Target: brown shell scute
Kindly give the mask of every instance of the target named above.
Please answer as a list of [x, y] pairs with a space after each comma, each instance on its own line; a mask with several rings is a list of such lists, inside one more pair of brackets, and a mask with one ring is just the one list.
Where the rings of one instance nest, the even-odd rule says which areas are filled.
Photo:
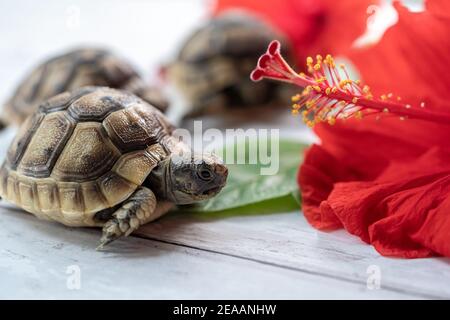
[[90, 122], [88, 123], [79, 123], [76, 128], [66, 146], [61, 153], [53, 171], [52, 176], [63, 181], [83, 181], [97, 178], [112, 167], [115, 162], [120, 156], [120, 152], [111, 142], [103, 132], [100, 123]]
[[111, 90], [105, 95], [106, 90], [100, 95], [96, 92], [95, 92], [82, 96], [71, 104], [68, 110], [70, 115], [76, 120], [85, 121], [101, 121], [112, 112], [126, 107], [128, 101], [124, 99], [124, 94], [118, 94], [118, 92]]
[[83, 96], [95, 91], [100, 87], [90, 86], [86, 86], [88, 87], [83, 87], [75, 90], [71, 92], [64, 92], [56, 95], [52, 97], [40, 104], [38, 110], [46, 114], [52, 112], [66, 110], [71, 104], [73, 102]]
[[9, 148], [7, 154], [7, 160], [6, 162], [10, 168], [15, 170], [25, 151], [34, 133], [37, 129], [44, 118], [44, 114], [40, 113], [37, 113], [33, 116], [28, 118], [19, 130]]
[[67, 109], [68, 105], [69, 105], [70, 101], [73, 97], [69, 92], [64, 92], [62, 93], [57, 95], [51, 98], [39, 106], [39, 111], [44, 112], [42, 113], [47, 113], [64, 110]]
[[39, 127], [35, 132], [33, 137], [29, 143], [20, 163], [17, 169], [18, 172], [35, 177], [48, 177], [50, 174], [62, 148], [63, 148], [75, 125], [72, 120], [67, 117], [65, 112], [58, 112], [47, 115], [42, 121]]
[[137, 185], [141, 185], [144, 181], [149, 173], [158, 163], [165, 156], [165, 152], [162, 147], [156, 144], [149, 147], [145, 150], [141, 150], [129, 153], [122, 156], [116, 163], [112, 171], [116, 173], [120, 176], [124, 178]]
[[45, 180], [36, 182], [36, 189], [39, 206], [40, 211], [47, 213], [53, 213], [58, 211], [60, 207], [59, 197], [58, 190], [54, 181], [50, 182], [51, 181], [43, 181]]
[[159, 113], [157, 112], [149, 112], [147, 104], [136, 104], [129, 108], [112, 113], [104, 120], [103, 125], [108, 134], [117, 146], [119, 146], [122, 151], [129, 151], [141, 149], [158, 142], [160, 138], [167, 134], [166, 128], [162, 125], [158, 117]]
[[136, 190], [137, 186], [126, 179], [113, 172], [109, 172], [101, 178], [98, 181], [102, 194], [106, 199], [110, 207], [117, 205], [125, 200]]

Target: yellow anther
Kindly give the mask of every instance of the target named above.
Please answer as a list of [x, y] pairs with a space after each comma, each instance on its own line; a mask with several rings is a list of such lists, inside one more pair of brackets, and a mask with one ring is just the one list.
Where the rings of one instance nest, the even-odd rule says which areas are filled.
[[366, 85], [365, 85], [362, 90], [364, 91], [362, 92], [366, 94], [370, 92], [370, 87]]
[[309, 56], [308, 56], [306, 60], [306, 62], [308, 66], [312, 65], [313, 61], [313, 58]]
[[326, 56], [324, 62], [331, 67], [333, 67], [334, 69], [335, 65], [334, 60], [332, 56], [329, 54], [327, 55]]
[[362, 119], [363, 115], [362, 111], [357, 111], [355, 114], [355, 118], [358, 119]]
[[355, 80], [355, 83], [358, 85], [362, 84], [361, 83], [361, 81], [359, 80]]
[[355, 104], [357, 103], [358, 99], [359, 98], [355, 97], [352, 99], [352, 103]]
[[383, 101], [387, 100], [387, 96], [384, 94], [382, 95], [380, 96], [382, 97], [380, 97], [382, 101]]
[[344, 64], [340, 64], [339, 66], [341, 69], [345, 69], [345, 65]]
[[306, 77], [305, 73], [301, 72], [300, 71], [299, 76], [305, 78]]
[[309, 85], [307, 86], [306, 86], [303, 92], [303, 95], [308, 95], [312, 89], [313, 88]]
[[329, 125], [334, 125], [336, 121], [336, 119], [334, 118], [329, 118], [328, 121]]
[[294, 104], [293, 103], [292, 108], [297, 110], [300, 109], [301, 106], [298, 104]]
[[346, 79], [342, 80], [339, 82], [339, 85], [341, 88], [348, 84], [351, 84], [352, 82], [352, 80]]
[[327, 87], [325, 91], [326, 95], [329, 95], [331, 93], [331, 89], [329, 86], [328, 89]]
[[308, 114], [308, 111], [304, 110], [303, 112], [302, 110], [302, 115], [304, 119], [305, 119]]
[[335, 87], [331, 87], [333, 88], [331, 89], [332, 93], [335, 93], [339, 90]]
[[320, 71], [321, 67], [320, 63], [318, 63], [314, 65], [314, 70], [318, 71], [319, 69]]
[[321, 83], [327, 80], [326, 77], [321, 77], [319, 78], [318, 78], [314, 81], [317, 83]]
[[319, 54], [316, 55], [316, 60], [318, 61], [322, 61], [323, 59], [321, 55]]
[[298, 115], [299, 111], [295, 109], [292, 109], [291, 113], [293, 114], [291, 115], [296, 115], [294, 116]]
[[313, 86], [314, 90], [318, 93], [322, 92], [321, 91], [321, 89], [318, 85], [314, 85], [316, 86]]
[[298, 102], [300, 99], [300, 95], [298, 94], [295, 95], [291, 97], [292, 102]]
[[372, 100], [373, 99], [373, 95], [369, 93], [370, 94], [368, 94], [364, 97], [369, 100]]

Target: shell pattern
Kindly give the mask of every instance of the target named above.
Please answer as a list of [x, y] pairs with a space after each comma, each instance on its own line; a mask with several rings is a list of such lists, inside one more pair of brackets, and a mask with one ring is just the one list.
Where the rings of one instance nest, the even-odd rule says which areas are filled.
[[38, 111], [23, 124], [9, 149], [6, 160], [0, 170], [0, 196], [43, 219], [54, 220], [70, 226], [91, 226], [100, 225], [94, 220], [95, 213], [108, 208], [113, 208], [128, 198], [143, 182], [151, 171], [170, 151], [170, 137], [172, 128], [158, 110], [134, 95], [108, 88], [85, 87], [69, 93], [62, 93], [52, 98], [40, 106]]
[[193, 109], [190, 116], [223, 112], [228, 108], [239, 108], [265, 104], [276, 96], [276, 91], [279, 85], [271, 82], [252, 83], [248, 77], [254, 66], [255, 62], [266, 49], [268, 43], [275, 38], [280, 39], [280, 35], [259, 20], [243, 13], [230, 12], [210, 20], [206, 25], [195, 32], [185, 43], [179, 53], [177, 61], [168, 68], [168, 78], [182, 94]]
[[128, 90], [140, 96], [147, 101], [158, 104], [155, 106], [161, 109], [166, 108], [161, 93], [156, 92], [156, 88], [147, 88], [141, 78], [132, 66], [121, 58], [106, 50], [90, 48], [83, 48], [74, 50], [47, 60], [31, 72], [18, 87], [8, 102], [4, 106], [2, 117], [3, 122], [8, 123], [21, 124], [30, 115], [35, 112], [40, 103], [56, 95], [66, 91], [71, 91], [84, 86], [105, 86], [124, 89]]

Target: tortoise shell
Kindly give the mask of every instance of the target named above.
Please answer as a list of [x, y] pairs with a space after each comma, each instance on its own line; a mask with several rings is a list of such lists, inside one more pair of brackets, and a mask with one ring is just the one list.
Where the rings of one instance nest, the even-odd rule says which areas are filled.
[[176, 62], [168, 67], [168, 78], [183, 95], [192, 109], [190, 116], [212, 113], [216, 113], [225, 109], [259, 105], [265, 104], [277, 97], [277, 89], [280, 85], [273, 82], [264, 82], [254, 83], [250, 81], [249, 75], [253, 69], [258, 58], [266, 49], [268, 43], [274, 39], [280, 39], [286, 48], [286, 43], [280, 35], [266, 24], [256, 18], [242, 12], [230, 12], [214, 18], [188, 38], [180, 51]]
[[114, 88], [120, 88], [129, 90], [161, 109], [167, 108], [167, 102], [163, 99], [162, 94], [154, 88], [147, 90], [144, 82], [134, 68], [123, 59], [106, 50], [91, 48], [81, 48], [52, 58], [46, 61], [33, 70], [18, 87], [13, 95], [4, 107], [2, 117], [4, 122], [8, 123], [21, 124], [29, 115], [33, 113], [41, 102], [60, 93], [85, 86], [106, 86]]
[[116, 206], [129, 197], [143, 182], [151, 171], [169, 152], [165, 141], [171, 134], [172, 128], [163, 115], [155, 108], [132, 94], [110, 88], [86, 87], [70, 93], [63, 93], [52, 98], [41, 105], [36, 113], [27, 119], [9, 148], [5, 162], [0, 171], [0, 195], [6, 199], [41, 218], [55, 220], [70, 226], [89, 226], [96, 225], [94, 214], [102, 210]]

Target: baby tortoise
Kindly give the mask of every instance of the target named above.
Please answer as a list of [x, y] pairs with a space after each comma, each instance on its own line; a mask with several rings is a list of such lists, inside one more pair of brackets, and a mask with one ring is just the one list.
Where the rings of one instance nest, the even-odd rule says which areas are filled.
[[215, 155], [192, 154], [187, 146], [173, 135], [173, 128], [162, 113], [133, 94], [114, 89], [99, 87], [84, 87], [69, 93], [62, 93], [41, 104], [37, 112], [25, 121], [9, 148], [6, 159], [0, 170], [0, 196], [40, 218], [57, 221], [68, 226], [103, 226], [100, 248], [123, 235], [128, 235], [142, 225], [156, 219], [178, 204], [189, 204], [212, 197], [218, 193], [226, 183], [228, 169]]
[[[260, 55], [265, 52], [268, 43], [275, 39], [283, 38], [266, 24], [256, 18], [242, 12], [236, 12], [232, 11], [212, 19], [204, 26], [195, 32], [185, 43], [179, 52], [177, 60], [166, 68], [165, 73], [167, 81], [173, 85], [181, 94], [186, 101], [189, 109], [186, 113], [185, 117], [193, 117], [208, 114], [223, 114], [227, 111], [243, 109], [253, 106], [260, 106], [284, 101], [293, 94], [288, 86], [273, 82], [262, 82], [254, 83], [248, 78]], [[284, 48], [285, 52], [290, 48]]]
[[148, 86], [133, 67], [121, 58], [106, 50], [90, 48], [81, 48], [52, 58], [46, 61], [33, 70], [18, 87], [13, 95], [5, 105], [0, 116], [0, 128], [10, 124], [20, 125], [27, 117], [35, 111], [41, 102], [60, 93], [85, 86], [106, 86], [130, 91], [162, 110], [166, 109], [168, 104], [160, 91], [155, 87]]

